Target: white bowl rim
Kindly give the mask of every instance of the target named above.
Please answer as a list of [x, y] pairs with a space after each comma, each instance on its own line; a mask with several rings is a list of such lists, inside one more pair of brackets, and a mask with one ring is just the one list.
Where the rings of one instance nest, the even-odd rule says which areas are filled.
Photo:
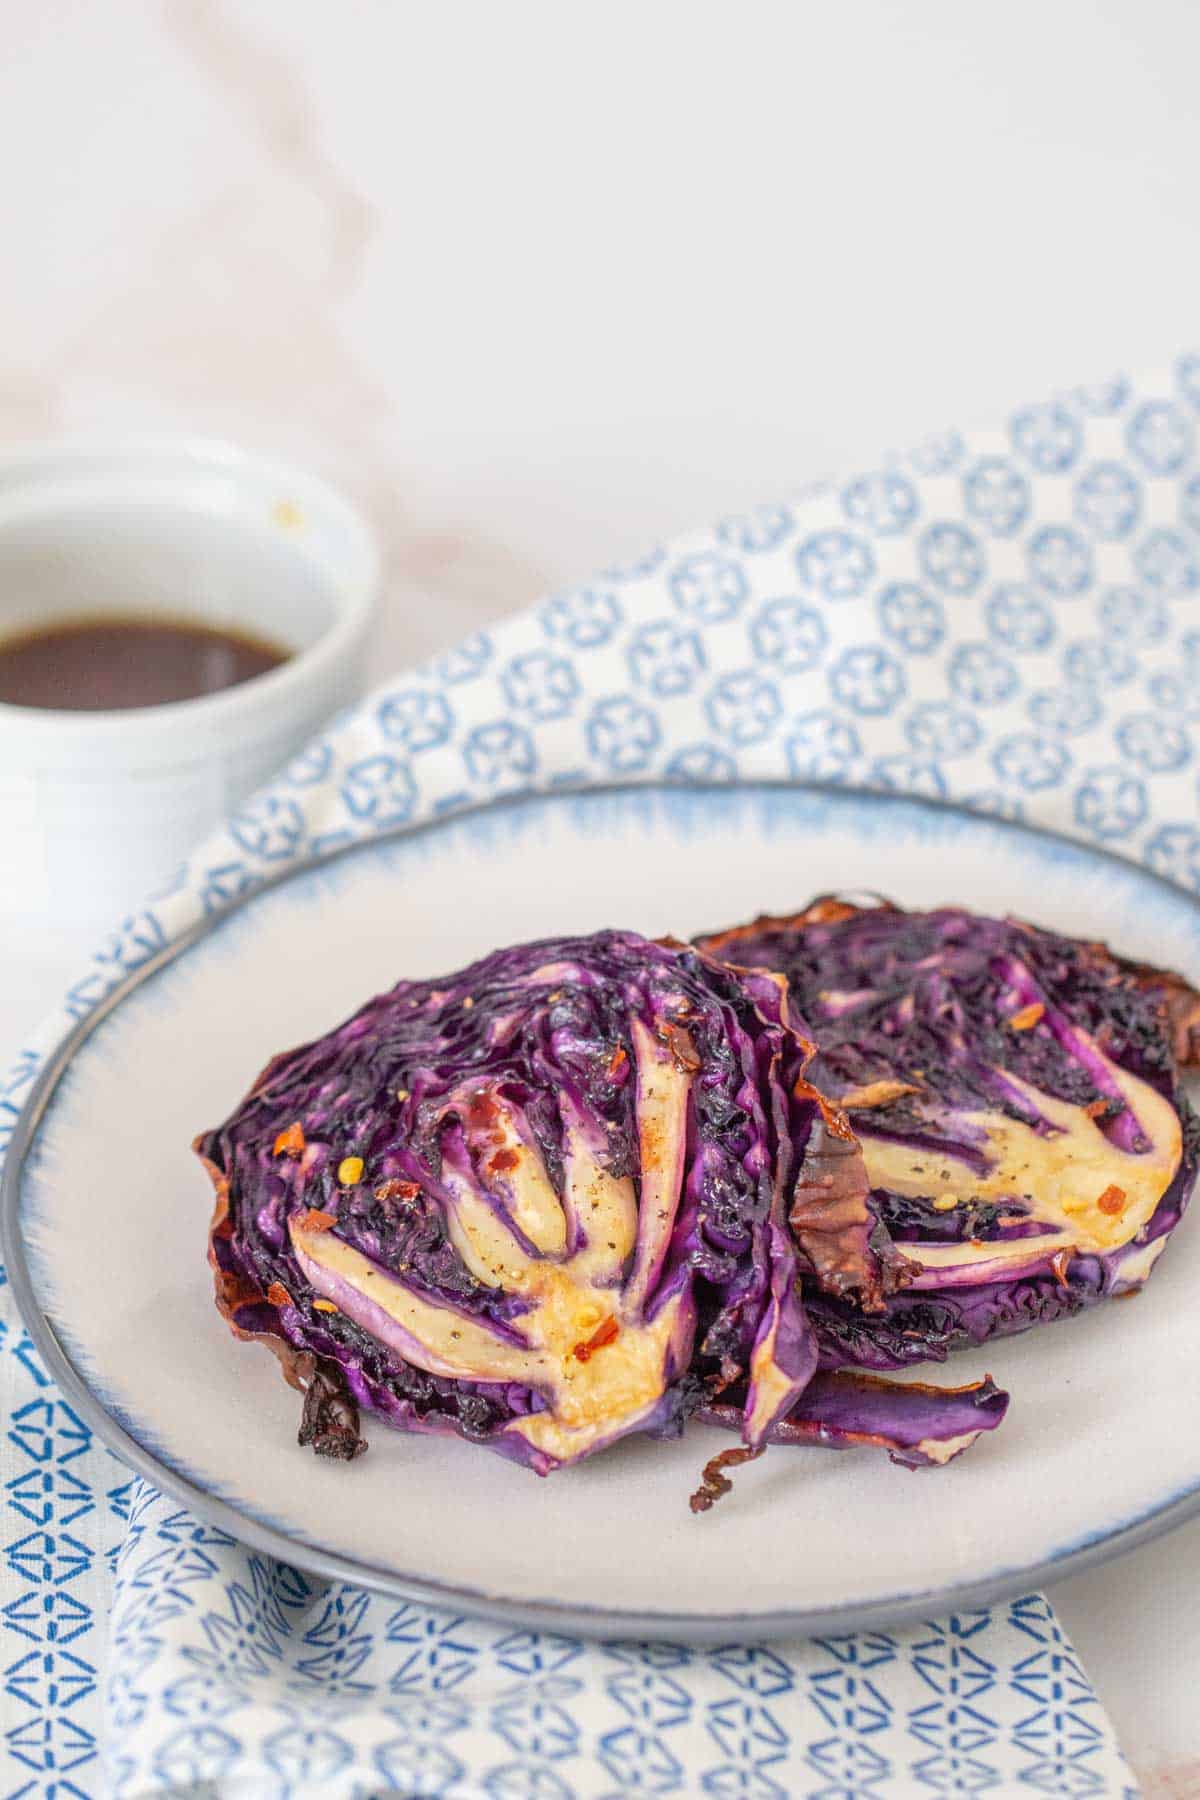
[[35, 735], [66, 749], [74, 742], [91, 746], [99, 740], [112, 750], [177, 726], [218, 728], [262, 707], [274, 714], [296, 688], [307, 688], [338, 668], [364, 636], [373, 616], [382, 565], [375, 533], [346, 496], [322, 478], [291, 462], [220, 438], [188, 434], [140, 433], [109, 436], [74, 436], [13, 446], [0, 455], [0, 503], [6, 487], [23, 481], [51, 492], [57, 479], [114, 473], [127, 461], [149, 480], [174, 470], [221, 474], [280, 485], [281, 495], [335, 522], [346, 533], [350, 547], [344, 571], [334, 586], [335, 616], [316, 641], [266, 672], [236, 686], [181, 701], [109, 711], [31, 707], [0, 702], [0, 737], [18, 735], [27, 741]]

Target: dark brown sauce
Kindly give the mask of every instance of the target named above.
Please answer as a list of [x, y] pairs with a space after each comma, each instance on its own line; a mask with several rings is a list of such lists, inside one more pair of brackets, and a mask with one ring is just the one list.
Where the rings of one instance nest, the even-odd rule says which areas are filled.
[[291, 653], [279, 645], [243, 633], [227, 631], [184, 619], [108, 615], [63, 620], [44, 628], [0, 638], [0, 702], [27, 707], [78, 710], [125, 710], [191, 699], [236, 686], [279, 666]]

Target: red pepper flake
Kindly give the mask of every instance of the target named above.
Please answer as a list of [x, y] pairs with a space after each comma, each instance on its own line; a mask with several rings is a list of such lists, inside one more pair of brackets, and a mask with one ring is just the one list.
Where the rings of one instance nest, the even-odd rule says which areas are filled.
[[1051, 1267], [1055, 1278], [1061, 1286], [1065, 1288], [1069, 1286], [1067, 1272], [1072, 1252], [1065, 1250], [1061, 1250], [1051, 1259]]
[[277, 1156], [286, 1155], [296, 1158], [302, 1155], [306, 1147], [305, 1136], [300, 1121], [295, 1121], [278, 1134], [274, 1143], [273, 1154]]
[[408, 1201], [415, 1199], [421, 1192], [420, 1184], [407, 1179], [389, 1178], [374, 1189], [375, 1197], [380, 1200], [398, 1199]]
[[513, 1148], [505, 1148], [496, 1152], [489, 1161], [489, 1168], [492, 1173], [506, 1173], [517, 1167], [519, 1162], [519, 1156]]
[[1034, 1002], [1022, 1008], [1007, 1020], [1009, 1027], [1015, 1031], [1025, 1031], [1033, 1028], [1043, 1019], [1046, 1009], [1042, 1002]]
[[335, 1215], [317, 1208], [307, 1208], [296, 1216], [295, 1223], [298, 1229], [308, 1232], [322, 1232], [330, 1230], [338, 1222]]
[[1109, 1215], [1116, 1215], [1123, 1211], [1126, 1203], [1126, 1195], [1125, 1190], [1115, 1184], [1110, 1184], [1099, 1197], [1097, 1204], [1100, 1210]]
[[268, 1288], [266, 1298], [273, 1305], [277, 1307], [290, 1307], [294, 1304], [287, 1290], [278, 1281], [274, 1281]]
[[620, 1332], [616, 1318], [610, 1315], [593, 1333], [588, 1339], [577, 1344], [573, 1352], [576, 1359], [582, 1363], [586, 1363], [596, 1351], [615, 1340]]
[[1106, 1115], [1113, 1103], [1103, 1096], [1087, 1104], [1083, 1109], [1086, 1116], [1093, 1119], [1098, 1119]]
[[624, 1047], [618, 1044], [613, 1050], [607, 1065], [607, 1073], [610, 1079], [617, 1080], [622, 1078], [628, 1066], [629, 1059]]
[[465, 1111], [467, 1124], [477, 1130], [484, 1131], [494, 1127], [499, 1118], [500, 1112], [499, 1106], [493, 1095], [485, 1089], [479, 1089], [469, 1096]]

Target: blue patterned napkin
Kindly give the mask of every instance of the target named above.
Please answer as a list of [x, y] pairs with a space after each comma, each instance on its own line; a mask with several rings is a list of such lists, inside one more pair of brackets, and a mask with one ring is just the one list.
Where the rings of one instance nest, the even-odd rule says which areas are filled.
[[385, 1791], [468, 1800], [618, 1800], [631, 1795], [712, 1795], [718, 1800], [885, 1800], [894, 1795], [1034, 1792], [1118, 1797], [1136, 1792], [1099, 1701], [1045, 1598], [1034, 1596], [903, 1630], [866, 1632], [784, 1645], [703, 1650], [662, 1643], [597, 1645], [385, 1600], [355, 1587], [319, 1582], [257, 1555], [143, 1487], [118, 1563], [107, 1694], [112, 1776], [120, 1795], [186, 1791], [211, 1781], [220, 1795], [365, 1795]]
[[[509, 793], [627, 780], [789, 777], [909, 791], [1047, 823], [1139, 857], [1160, 873], [1200, 888], [1193, 735], [1200, 712], [1200, 354], [1135, 387], [1124, 378], [1022, 410], [996, 432], [943, 437], [862, 477], [733, 519], [560, 595], [403, 678], [333, 726], [113, 936], [9, 1077], [0, 1105], [0, 1133], [8, 1132], [48, 1047], [122, 977], [191, 924], [298, 858]], [[0, 1405], [10, 1422], [0, 1452], [7, 1543], [0, 1579], [6, 1793], [89, 1796], [103, 1790], [102, 1764], [116, 1794], [438, 1795], [523, 1800], [648, 1793], [821, 1797], [1000, 1791], [1122, 1795], [1131, 1780], [1097, 1700], [1045, 1602], [1036, 1597], [915, 1628], [761, 1650], [597, 1647], [391, 1604], [260, 1559], [129, 1478], [50, 1386], [0, 1289]]]

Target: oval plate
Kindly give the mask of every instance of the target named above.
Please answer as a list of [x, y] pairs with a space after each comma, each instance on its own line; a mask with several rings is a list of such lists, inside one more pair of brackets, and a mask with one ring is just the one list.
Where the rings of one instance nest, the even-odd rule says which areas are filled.
[[705, 1640], [758, 1638], [854, 1628], [987, 1599], [1132, 1545], [1185, 1518], [1200, 1498], [1200, 1361], [1200, 1244], [1186, 1221], [1143, 1297], [954, 1360], [950, 1381], [992, 1373], [1013, 1395], [1007, 1423], [952, 1466], [918, 1477], [875, 1453], [778, 1450], [739, 1472], [733, 1494], [704, 1519], [691, 1516], [686, 1499], [718, 1439], [696, 1426], [677, 1444], [635, 1440], [546, 1481], [461, 1442], [400, 1435], [369, 1419], [370, 1454], [351, 1466], [324, 1464], [296, 1446], [299, 1402], [268, 1353], [235, 1342], [214, 1309], [204, 1240], [212, 1193], [188, 1146], [195, 1133], [225, 1117], [273, 1052], [324, 1031], [396, 978], [450, 971], [503, 942], [616, 925], [684, 936], [768, 911], [791, 911], [821, 889], [882, 890], [903, 903], [1009, 910], [1200, 976], [1200, 901], [1108, 854], [1010, 824], [893, 796], [749, 786], [715, 790], [641, 789], [514, 801], [297, 869], [190, 934], [139, 970], [66, 1039], [31, 1096], [7, 1164], [2, 1201], [4, 1243], [19, 1308], [54, 1377], [108, 1445], [157, 1485], [258, 1548], [332, 1578], [554, 1628]]

